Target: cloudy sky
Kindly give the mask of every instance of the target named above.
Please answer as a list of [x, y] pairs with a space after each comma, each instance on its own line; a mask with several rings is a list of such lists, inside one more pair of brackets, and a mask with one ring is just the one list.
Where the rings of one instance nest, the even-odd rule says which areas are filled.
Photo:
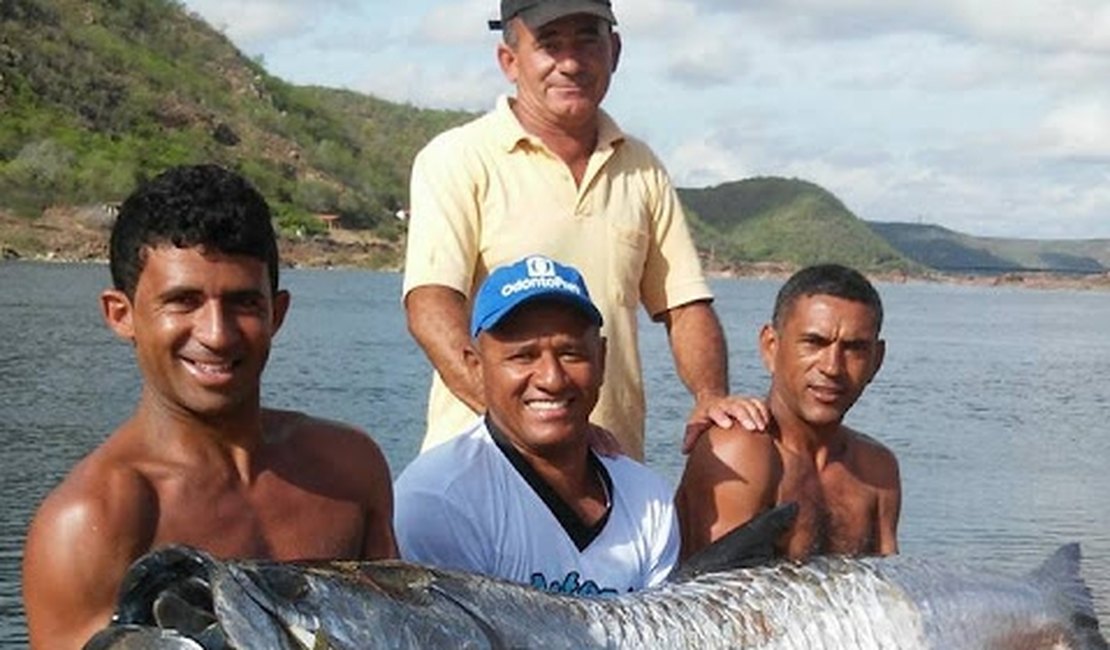
[[[613, 0], [625, 51], [605, 106], [627, 130], [654, 146], [681, 187], [702, 187], [757, 175], [796, 177], [822, 184], [864, 220], [934, 223], [974, 235], [1045, 238], [1110, 238], [1110, 4], [1104, 0]], [[487, 110], [497, 95], [511, 90], [497, 69], [494, 53], [498, 35], [485, 29], [485, 21], [496, 16], [499, 0], [185, 0], [184, 5], [227, 34], [248, 56], [261, 56], [269, 72], [294, 83], [341, 87], [423, 107]]]

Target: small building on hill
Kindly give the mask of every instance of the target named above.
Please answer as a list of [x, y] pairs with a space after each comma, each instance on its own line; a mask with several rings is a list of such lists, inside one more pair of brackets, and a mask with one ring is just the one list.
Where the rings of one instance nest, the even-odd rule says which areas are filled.
[[328, 232], [341, 229], [340, 219], [340, 215], [327, 213], [319, 213], [315, 215], [317, 219], [324, 223]]

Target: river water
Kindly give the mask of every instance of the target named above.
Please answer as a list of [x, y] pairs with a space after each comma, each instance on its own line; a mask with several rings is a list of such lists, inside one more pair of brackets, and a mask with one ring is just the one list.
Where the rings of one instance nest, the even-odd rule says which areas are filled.
[[[1110, 391], [1110, 294], [910, 283], [878, 285], [888, 311], [883, 333], [889, 344], [885, 366], [849, 417], [847, 423], [884, 441], [900, 458], [905, 493], [900, 538], [902, 553], [971, 561], [1006, 571], [1023, 572], [1035, 566], [1062, 542], [1080, 541], [1084, 555], [1083, 569], [1104, 626], [1110, 625]], [[27, 642], [19, 592], [19, 561], [27, 522], [40, 500], [71, 466], [128, 415], [138, 394], [138, 374], [127, 345], [115, 339], [99, 319], [96, 296], [109, 282], [105, 265], [0, 263], [0, 647], [23, 647]], [[361, 271], [292, 270], [283, 273], [283, 283], [293, 292], [293, 307], [277, 341], [264, 380], [265, 402], [357, 424], [376, 437], [396, 475], [415, 455], [422, 426], [429, 365], [406, 333], [399, 305], [399, 275]], [[673, 371], [662, 328], [644, 321], [642, 346], [649, 402], [647, 462], [674, 483], [681, 472], [681, 425], [690, 402]], [[756, 329], [769, 315], [778, 281], [718, 280], [713, 286], [728, 338], [734, 390], [755, 394], [765, 391], [766, 377], [755, 354]]]

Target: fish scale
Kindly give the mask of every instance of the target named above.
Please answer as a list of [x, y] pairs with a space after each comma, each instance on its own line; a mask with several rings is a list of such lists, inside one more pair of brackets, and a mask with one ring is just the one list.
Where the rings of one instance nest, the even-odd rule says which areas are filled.
[[[695, 645], [702, 648], [724, 647], [802, 649], [819, 648], [927, 648], [913, 609], [901, 606], [906, 596], [861, 563], [816, 560], [813, 564], [798, 566], [787, 564], [772, 568], [748, 569], [713, 575], [618, 600], [593, 604], [588, 614], [601, 622], [591, 627], [609, 631], [599, 642], [606, 647], [681, 647]], [[682, 629], [679, 644], [672, 643], [676, 621]], [[693, 616], [676, 615], [676, 604]], [[635, 618], [628, 621], [627, 612], [635, 612]]]
[[[89, 650], [141, 647], [145, 650], [222, 646], [150, 645], [153, 618], [146, 613], [161, 592], [180, 580], [207, 582], [227, 648], [353, 649], [454, 647], [475, 648], [738, 648], [761, 650], [1108, 650], [1080, 575], [1078, 544], [1063, 546], [1038, 569], [1025, 576], [1002, 575], [967, 566], [903, 557], [856, 559], [819, 557], [804, 564], [787, 563], [709, 573], [609, 599], [554, 594], [493, 578], [390, 561], [385, 562], [300, 564], [251, 561], [220, 562], [196, 550], [173, 546], [146, 556], [132, 569], [115, 622], [86, 645]], [[142, 636], [144, 645], [124, 645], [130, 631]], [[182, 612], [181, 621], [199, 620], [194, 612]], [[171, 623], [175, 613], [166, 610], [160, 620]]]

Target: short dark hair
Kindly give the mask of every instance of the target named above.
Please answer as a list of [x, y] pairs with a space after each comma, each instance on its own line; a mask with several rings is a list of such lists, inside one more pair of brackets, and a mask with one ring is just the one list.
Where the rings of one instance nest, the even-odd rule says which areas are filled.
[[223, 253], [253, 257], [267, 263], [272, 293], [277, 292], [279, 256], [269, 207], [260, 193], [243, 177], [219, 166], [208, 164], [173, 167], [137, 188], [122, 204], [112, 230], [110, 242], [110, 268], [114, 287], [132, 298], [145, 263], [146, 249], [169, 245], [181, 248], [202, 247]]
[[861, 303], [871, 308], [874, 313], [876, 321], [876, 332], [881, 331], [883, 316], [883, 307], [879, 294], [867, 278], [856, 270], [839, 264], [820, 264], [803, 268], [790, 277], [778, 292], [773, 313], [773, 324], [776, 330], [781, 331], [790, 312], [799, 298], [817, 295], [826, 295]]

